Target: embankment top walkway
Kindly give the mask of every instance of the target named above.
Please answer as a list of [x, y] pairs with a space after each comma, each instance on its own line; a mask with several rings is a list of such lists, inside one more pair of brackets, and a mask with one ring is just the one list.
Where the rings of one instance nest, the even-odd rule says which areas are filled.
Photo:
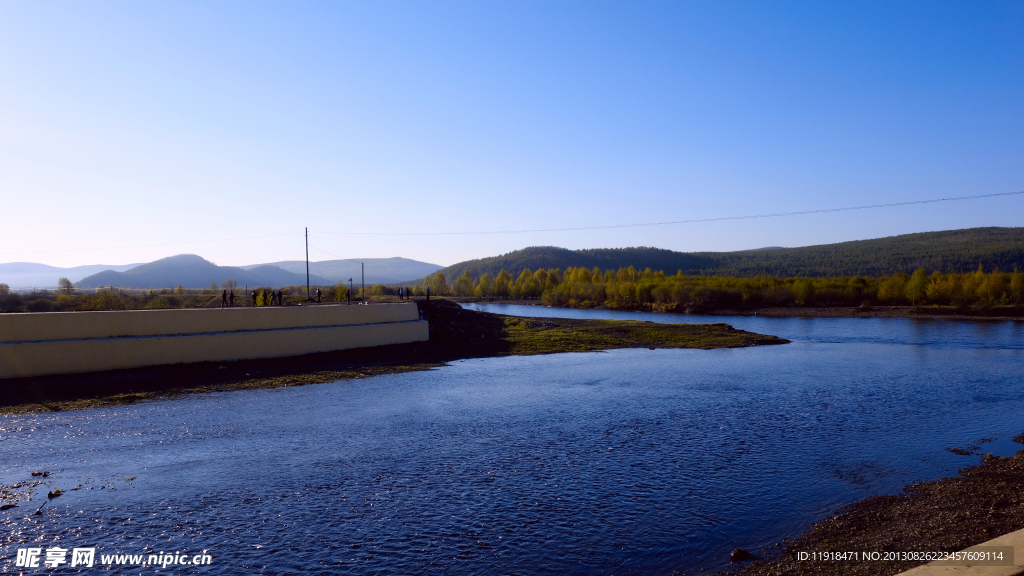
[[329, 305], [307, 306], [265, 307], [0, 314], [0, 378], [10, 378], [88, 372], [155, 365], [295, 356], [305, 354], [422, 341], [428, 338], [428, 323], [421, 320], [415, 302], [364, 306]]

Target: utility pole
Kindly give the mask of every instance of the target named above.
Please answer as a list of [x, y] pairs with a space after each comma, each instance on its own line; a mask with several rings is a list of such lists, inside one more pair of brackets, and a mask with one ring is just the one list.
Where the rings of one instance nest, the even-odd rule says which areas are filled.
[[310, 299], [309, 272], [308, 249], [308, 227], [306, 227], [305, 230], [306, 259], [306, 266], [307, 288], [307, 301], [311, 300]]
[[353, 290], [353, 278], [349, 278], [350, 286], [350, 290], [348, 300], [348, 304], [350, 305], [352, 297], [351, 293]]
[[365, 264], [361, 263], [361, 280], [362, 288], [361, 287], [362, 294], [362, 298], [364, 302], [366, 301], [365, 282], [365, 270], [364, 265]]

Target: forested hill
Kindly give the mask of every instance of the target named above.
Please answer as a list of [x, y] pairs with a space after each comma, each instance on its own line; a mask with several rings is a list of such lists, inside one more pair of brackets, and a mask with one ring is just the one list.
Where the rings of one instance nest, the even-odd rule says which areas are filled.
[[835, 276], [881, 276], [900, 272], [911, 273], [921, 266], [929, 271], [956, 272], [974, 271], [981, 265], [987, 270], [1013, 271], [1015, 267], [1024, 269], [1024, 228], [1001, 228], [992, 227], [910, 234], [884, 238], [796, 248], [769, 248], [732, 252], [699, 252], [687, 253], [647, 247], [612, 249], [571, 250], [554, 247], [532, 247], [499, 256], [463, 262], [443, 269], [444, 276], [451, 281], [468, 269], [475, 278], [485, 272], [494, 277], [502, 268], [514, 275], [524, 269], [582, 267], [606, 270], [631, 266], [673, 273], [680, 269], [688, 275], [709, 275], [747, 277], [762, 275], [783, 277], [800, 276], [814, 277]]
[[[90, 275], [75, 284], [79, 287], [111, 286], [170, 288], [181, 285], [187, 288], [207, 288], [211, 283], [218, 285], [229, 280], [234, 280], [238, 286], [271, 286], [306, 285], [306, 276], [290, 272], [276, 266], [262, 265], [247, 270], [238, 267], [218, 266], [196, 255], [183, 254], [140, 265], [123, 272], [109, 270]], [[311, 275], [310, 279], [314, 284], [325, 285], [330, 284], [322, 278]]]

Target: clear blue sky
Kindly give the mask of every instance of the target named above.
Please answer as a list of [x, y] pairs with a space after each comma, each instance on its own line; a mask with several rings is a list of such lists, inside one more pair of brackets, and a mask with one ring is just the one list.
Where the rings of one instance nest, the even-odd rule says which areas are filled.
[[[427, 232], [588, 226], [766, 213], [1024, 190], [1024, 4], [1017, 2], [354, 2], [0, 2], [0, 262], [31, 261], [59, 265], [141, 262], [184, 252], [197, 253], [224, 266], [303, 258], [302, 227], [315, 233], [311, 259], [403, 256], [445, 265], [538, 244], [579, 248], [647, 245], [686, 251], [806, 245], [954, 228], [1024, 225], [1024, 197], [789, 218], [601, 231], [482, 236], [342, 236], [330, 232]], [[120, 247], [291, 233], [280, 237], [136, 248]]]

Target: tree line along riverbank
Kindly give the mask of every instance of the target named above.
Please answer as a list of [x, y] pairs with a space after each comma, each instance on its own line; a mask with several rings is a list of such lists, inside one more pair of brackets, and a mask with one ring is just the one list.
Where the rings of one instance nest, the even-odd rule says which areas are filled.
[[293, 386], [349, 380], [378, 375], [433, 369], [452, 361], [470, 358], [596, 351], [623, 348], [729, 348], [788, 343], [781, 338], [738, 330], [724, 324], [693, 325], [624, 321], [522, 318], [467, 310], [448, 300], [417, 301], [422, 316], [429, 321], [429, 341], [282, 358], [170, 365], [85, 374], [6, 379], [0, 387], [0, 414], [71, 410], [106, 405], [131, 403], [196, 393]]
[[[453, 280], [438, 272], [418, 282], [399, 285], [376, 285], [353, 292], [353, 299], [391, 299], [403, 289], [413, 296], [424, 296], [428, 290], [435, 296], [542, 302], [547, 306], [696, 313], [724, 310], [751, 310], [760, 309], [898, 306], [949, 308], [962, 315], [988, 315], [1019, 316], [1024, 310], [1024, 272], [1003, 272], [998, 270], [957, 273], [929, 272], [921, 267], [912, 274], [897, 273], [888, 276], [788, 277], [757, 276], [753, 277], [688, 276], [679, 270], [675, 274], [632, 267], [606, 270], [569, 267], [520, 271], [515, 275], [503, 269], [493, 279], [487, 272], [475, 277], [467, 270]], [[14, 294], [0, 284], [0, 312], [98, 310], [156, 308], [211, 307], [220, 305], [221, 289], [214, 287], [201, 290], [176, 289], [136, 290], [107, 288], [81, 293], [70, 287], [62, 292], [37, 291], [26, 295]], [[349, 288], [340, 284], [320, 287], [323, 302], [343, 302], [349, 297]], [[283, 287], [284, 304], [297, 304], [306, 300], [306, 287]], [[259, 305], [261, 293], [269, 293], [271, 288], [258, 288], [255, 302], [245, 290], [237, 290], [236, 305]], [[955, 312], [935, 310], [934, 315], [949, 315]]]
[[964, 274], [935, 272], [919, 269], [911, 275], [901, 273], [880, 277], [853, 276], [816, 278], [804, 277], [781, 278], [767, 276], [747, 277], [693, 276], [630, 267], [608, 270], [578, 268], [537, 270], [524, 269], [515, 276], [502, 269], [493, 279], [486, 273], [474, 278], [467, 270], [452, 282], [438, 272], [412, 287], [415, 295], [430, 287], [431, 293], [465, 297], [484, 297], [539, 300], [550, 306], [581, 308], [603, 307], [613, 309], [678, 312], [728, 308], [752, 308], [796, 306], [833, 307], [926, 305], [948, 306], [983, 311], [998, 307], [1024, 307], [1024, 273], [979, 270]]

